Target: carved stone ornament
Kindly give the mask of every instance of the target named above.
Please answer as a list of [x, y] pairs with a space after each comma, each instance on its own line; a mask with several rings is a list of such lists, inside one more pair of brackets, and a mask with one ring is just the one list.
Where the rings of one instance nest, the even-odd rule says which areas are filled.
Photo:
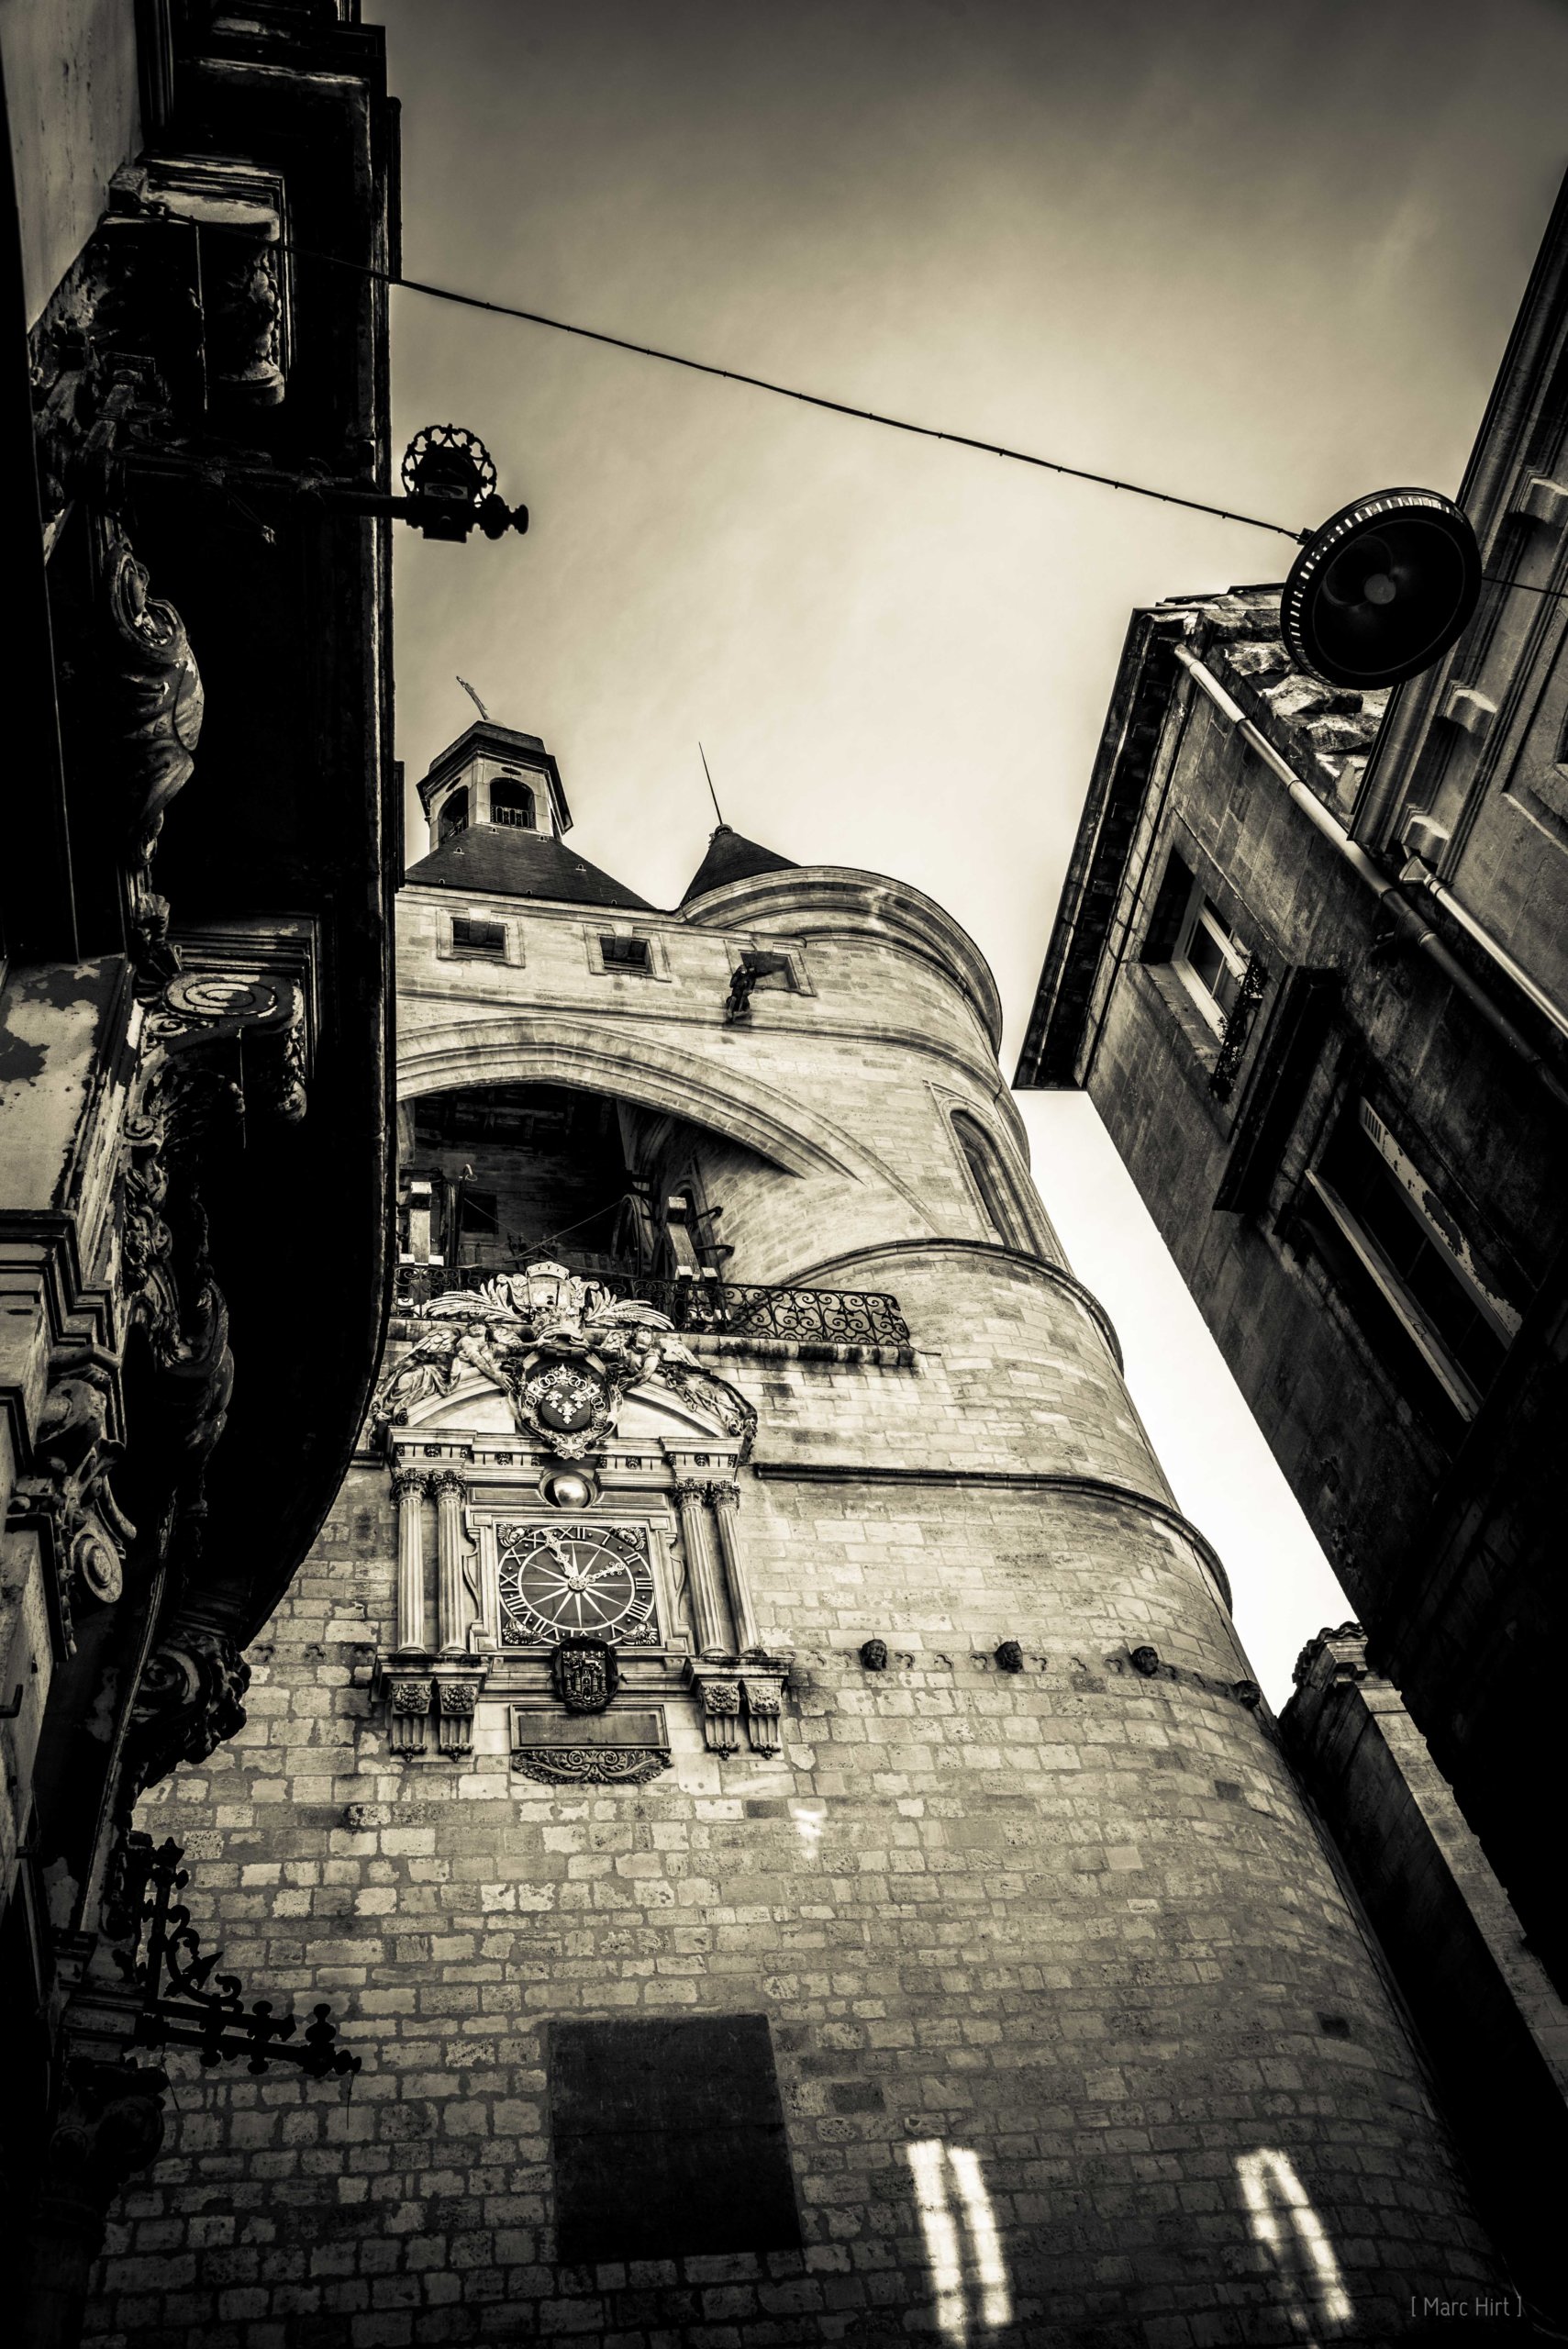
[[109, 284], [99, 307], [103, 325], [122, 324], [153, 353], [170, 377], [182, 410], [200, 399], [239, 410], [278, 406], [285, 398], [290, 333], [287, 273], [280, 248], [287, 228], [282, 179], [256, 164], [221, 157], [161, 155], [122, 166], [110, 184], [110, 209], [95, 240]]
[[430, 1678], [397, 1677], [388, 1683], [388, 1720], [390, 1745], [395, 1752], [408, 1753], [425, 1752], [427, 1724], [432, 1700], [433, 1684]]
[[121, 751], [127, 801], [127, 835], [133, 868], [146, 870], [168, 807], [191, 776], [205, 711], [202, 682], [182, 618], [172, 605], [150, 595], [149, 574], [124, 537], [116, 532], [106, 555], [104, 593], [108, 638], [105, 707]]
[[[280, 316], [282, 306], [277, 250], [264, 235], [258, 234], [253, 242], [229, 243], [209, 307], [209, 362], [217, 383], [237, 405], [262, 407], [282, 404], [286, 386], [281, 359]], [[208, 239], [206, 250], [210, 251], [220, 240]]]
[[619, 1400], [607, 1377], [571, 1361], [556, 1361], [527, 1379], [513, 1399], [518, 1423], [534, 1431], [561, 1456], [576, 1459], [597, 1446], [613, 1427]]
[[1325, 1627], [1303, 1647], [1294, 1667], [1293, 1679], [1297, 1687], [1352, 1686], [1367, 1678], [1369, 1671], [1365, 1629], [1357, 1621], [1351, 1620], [1338, 1627]]
[[91, 2235], [101, 2227], [109, 2204], [132, 2175], [157, 2159], [164, 2136], [163, 2096], [168, 2087], [167, 2074], [154, 2067], [114, 2063], [79, 2055], [68, 2062], [61, 2098], [47, 2149], [39, 2221], [50, 2232], [62, 2221]]
[[217, 1126], [264, 1110], [292, 1123], [304, 1114], [305, 1003], [302, 990], [293, 979], [245, 971], [181, 971], [163, 982], [143, 1015], [140, 1062], [124, 1126], [119, 1197], [122, 1264], [128, 1320], [144, 1337], [161, 1377], [162, 1417], [190, 1463], [183, 1498], [199, 1513], [200, 1470], [225, 1425], [234, 1374], [226, 1300], [212, 1273], [199, 1180], [202, 1153]]
[[862, 1642], [858, 1652], [861, 1664], [867, 1671], [884, 1672], [888, 1668], [889, 1652], [886, 1642], [878, 1637], [872, 1637]]
[[726, 1755], [734, 1754], [739, 1745], [739, 1721], [741, 1707], [741, 1687], [738, 1679], [708, 1677], [705, 1675], [700, 1682], [704, 1716], [705, 1741], [708, 1750]]
[[478, 1685], [473, 1680], [442, 1679], [437, 1681], [435, 1691], [439, 1750], [445, 1754], [462, 1757], [473, 1752], [474, 1721], [477, 1709]]
[[747, 1675], [742, 1683], [746, 1705], [749, 1739], [753, 1752], [766, 1758], [775, 1756], [781, 1750], [782, 1714], [782, 1677]]
[[1140, 1645], [1129, 1650], [1129, 1659], [1135, 1670], [1142, 1676], [1154, 1677], [1160, 1670], [1161, 1661], [1158, 1651], [1152, 1645]]
[[250, 1667], [228, 1635], [203, 1626], [175, 1626], [166, 1632], [144, 1665], [129, 1716], [136, 1783], [143, 1790], [168, 1774], [180, 1762], [199, 1763], [245, 1724], [246, 1715], [242, 1700], [250, 1680]]
[[618, 1665], [614, 1646], [602, 1639], [566, 1635], [553, 1650], [551, 1664], [555, 1692], [567, 1711], [577, 1714], [601, 1713], [609, 1706], [618, 1685]]
[[511, 1765], [521, 1775], [546, 1785], [642, 1785], [673, 1765], [670, 1752], [664, 1748], [596, 1746], [577, 1748], [526, 1748], [514, 1751]]
[[65, 1353], [56, 1358], [53, 1379], [40, 1414], [36, 1436], [34, 1470], [17, 1481], [11, 1506], [15, 1519], [48, 1528], [59, 1581], [62, 1627], [70, 1642], [72, 1602], [113, 1603], [121, 1594], [126, 1550], [137, 1532], [117, 1504], [108, 1481], [123, 1448], [107, 1431], [114, 1403], [113, 1381], [107, 1369], [81, 1354]]
[[708, 1374], [673, 1331], [668, 1317], [639, 1300], [611, 1299], [601, 1286], [575, 1276], [564, 1266], [540, 1261], [516, 1274], [499, 1274], [474, 1291], [450, 1291], [424, 1303], [415, 1318], [423, 1325], [409, 1353], [384, 1378], [373, 1406], [372, 1423], [381, 1431], [406, 1424], [409, 1413], [426, 1401], [450, 1394], [465, 1375], [476, 1374], [507, 1397], [519, 1432], [539, 1439], [560, 1457], [579, 1460], [613, 1433], [625, 1394], [642, 1385], [662, 1386], [735, 1440], [744, 1459], [755, 1434], [756, 1412], [728, 1383]]

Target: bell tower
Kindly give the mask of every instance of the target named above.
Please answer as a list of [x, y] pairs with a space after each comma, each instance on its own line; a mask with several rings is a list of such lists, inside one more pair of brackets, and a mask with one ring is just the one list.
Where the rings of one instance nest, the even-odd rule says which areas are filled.
[[429, 828], [430, 852], [472, 828], [494, 825], [559, 840], [572, 824], [556, 763], [539, 738], [500, 725], [485, 718], [475, 722], [439, 756], [419, 785], [419, 799]]
[[[235, 2197], [288, 2180], [276, 2261], [311, 2203], [333, 2204], [317, 2310], [386, 2310], [399, 2340], [809, 2343], [934, 2339], [952, 2349], [1397, 2342], [1423, 2299], [1490, 2290], [1496, 2277], [1407, 2031], [1236, 1638], [1222, 1564], [1176, 1505], [1125, 1387], [1114, 1330], [1062, 1256], [996, 1062], [1002, 1008], [984, 957], [939, 904], [895, 877], [791, 860], [721, 826], [681, 905], [662, 910], [566, 846], [560, 777], [539, 740], [483, 724], [441, 753], [421, 789], [436, 838], [397, 902], [403, 1253], [377, 1405], [311, 1564], [251, 1660], [263, 1734], [173, 1790], [220, 1860], [208, 1898], [228, 1963], [331, 2002], [365, 2071], [342, 2134], [299, 2148], [255, 2087], [211, 2082], [147, 2210], [159, 2227], [198, 2210], [216, 2148]], [[142, 2259], [104, 2271], [103, 2331], [195, 2349], [238, 2273], [195, 2230], [178, 2295]], [[246, 2289], [257, 2321], [304, 2306], [295, 2272], [273, 2262]], [[535, 794], [535, 829], [511, 820], [501, 783]]]

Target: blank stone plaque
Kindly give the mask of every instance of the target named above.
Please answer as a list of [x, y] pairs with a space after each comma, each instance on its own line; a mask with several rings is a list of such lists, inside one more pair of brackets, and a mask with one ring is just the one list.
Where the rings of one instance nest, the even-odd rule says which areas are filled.
[[550, 2032], [550, 2083], [559, 2261], [574, 2266], [617, 2260], [798, 2247], [802, 2239], [767, 2018], [757, 2014], [556, 2022]]

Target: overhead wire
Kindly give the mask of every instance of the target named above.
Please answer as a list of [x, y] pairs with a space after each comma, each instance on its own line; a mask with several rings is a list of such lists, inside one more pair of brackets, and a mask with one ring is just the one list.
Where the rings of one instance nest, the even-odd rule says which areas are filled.
[[[372, 281], [485, 314], [507, 317], [723, 381], [735, 383], [832, 414], [968, 450], [1281, 536], [1305, 547], [1318, 535], [1312, 529], [1298, 529], [980, 438], [924, 424], [811, 392], [530, 309], [423, 281], [283, 239], [279, 246], [295, 258], [345, 270]], [[1484, 573], [1485, 583], [1560, 599], [1568, 596], [1568, 591]], [[208, 233], [239, 233], [212, 225]]]
[[736, 383], [833, 414], [945, 443], [1266, 531], [1305, 545], [1314, 533], [1032, 453], [1002, 443], [924, 424], [794, 387], [743, 371], [726, 367], [517, 306], [498, 302], [287, 242], [284, 247], [296, 258], [343, 269], [378, 283], [484, 313], [512, 318], [720, 380]]

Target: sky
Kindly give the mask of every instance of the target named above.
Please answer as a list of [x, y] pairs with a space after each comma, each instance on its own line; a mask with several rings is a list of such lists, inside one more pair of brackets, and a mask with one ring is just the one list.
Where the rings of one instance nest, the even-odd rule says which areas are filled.
[[[1301, 528], [1371, 488], [1407, 484], [1454, 491], [1567, 157], [1568, 6], [1540, 0], [366, 0], [388, 30], [391, 84], [404, 101], [404, 268], [408, 274]], [[892, 872], [944, 903], [992, 961], [1008, 1016], [1004, 1069], [1016, 1058], [1131, 608], [1161, 597], [1283, 576], [1285, 540], [817, 412], [748, 389], [400, 291], [394, 298], [395, 436], [453, 420], [487, 441], [506, 498], [530, 505], [529, 536], [454, 549], [397, 534], [398, 750], [412, 782], [474, 713], [454, 677], [470, 679], [497, 719], [542, 735], [560, 761], [581, 851], [657, 904], [677, 902], [713, 823], [696, 744], [705, 744], [727, 821], [796, 861]], [[1302, 1640], [1348, 1612], [1086, 1101], [1027, 1096], [1037, 1180], [1078, 1269], [1118, 1320], [1139, 1403], [1184, 1505], [1226, 1555], [1257, 1675], [1281, 1702]]]

